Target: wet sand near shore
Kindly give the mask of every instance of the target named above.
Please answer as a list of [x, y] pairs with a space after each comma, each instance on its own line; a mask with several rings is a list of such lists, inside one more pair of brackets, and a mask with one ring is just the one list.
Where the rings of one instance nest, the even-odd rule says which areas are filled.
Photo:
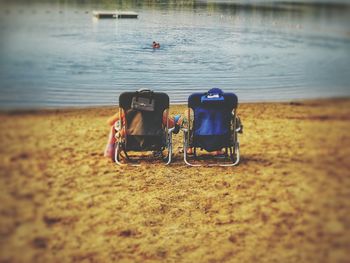
[[[159, 161], [146, 161], [139, 167], [119, 167], [102, 156], [109, 129], [105, 122], [117, 109], [111, 108], [52, 110], [0, 113], [0, 262], [349, 262], [350, 232], [350, 99], [336, 99], [281, 103], [265, 103], [243, 104], [239, 106], [239, 114], [244, 124], [244, 134], [240, 136], [242, 160], [238, 167], [185, 167], [181, 151], [182, 133], [174, 136], [174, 159], [171, 165], [165, 166]], [[171, 114], [184, 113], [185, 106], [171, 106]]]

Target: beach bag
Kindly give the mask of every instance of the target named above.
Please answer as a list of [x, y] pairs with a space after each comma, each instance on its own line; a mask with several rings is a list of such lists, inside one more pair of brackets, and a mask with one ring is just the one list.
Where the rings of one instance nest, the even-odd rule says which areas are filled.
[[[149, 90], [143, 90], [139, 92], [136, 92], [136, 97], [135, 95], [132, 99], [131, 108], [135, 110], [144, 111], [154, 111], [155, 107], [155, 101], [153, 97], [153, 92]], [[141, 96], [142, 93], [142, 95], [146, 94], [148, 96]]]

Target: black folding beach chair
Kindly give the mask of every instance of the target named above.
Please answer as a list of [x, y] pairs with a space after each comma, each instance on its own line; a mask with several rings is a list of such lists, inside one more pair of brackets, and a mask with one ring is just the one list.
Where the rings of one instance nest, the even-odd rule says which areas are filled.
[[[124, 92], [119, 97], [119, 116], [121, 121], [117, 123], [116, 132], [115, 162], [120, 165], [130, 162], [140, 161], [143, 156], [131, 156], [131, 153], [140, 152], [147, 152], [149, 151], [153, 153], [153, 157], [160, 158], [167, 164], [171, 163], [172, 153], [172, 132], [175, 128], [169, 128], [168, 118], [169, 104], [169, 96], [164, 93], [143, 89], [136, 92]], [[163, 119], [167, 121], [165, 125]]]
[[[187, 124], [183, 127], [184, 135], [184, 160], [187, 165], [194, 166], [199, 166], [204, 160], [216, 159], [215, 165], [212, 161], [207, 165], [233, 166], [238, 164], [240, 159], [238, 133], [243, 131], [239, 118], [237, 116], [238, 97], [233, 93], [223, 93], [220, 89], [214, 88], [205, 93], [195, 93], [189, 96], [188, 101], [188, 109]], [[216, 155], [210, 153], [221, 152]], [[191, 155], [187, 152], [192, 149]]]

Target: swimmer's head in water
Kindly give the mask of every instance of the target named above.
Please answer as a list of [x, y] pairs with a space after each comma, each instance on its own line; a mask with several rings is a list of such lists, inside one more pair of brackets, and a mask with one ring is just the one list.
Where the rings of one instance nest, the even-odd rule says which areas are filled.
[[160, 48], [160, 44], [154, 41], [153, 42], [152, 47], [155, 48]]

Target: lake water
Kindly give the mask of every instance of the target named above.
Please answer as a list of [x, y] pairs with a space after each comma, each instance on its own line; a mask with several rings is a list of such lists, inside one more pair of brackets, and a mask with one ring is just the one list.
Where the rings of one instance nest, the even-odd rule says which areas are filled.
[[[72, 1], [65, 3], [53, 1], [49, 4], [41, 3], [21, 4], [1, 4], [0, 15], [0, 108], [26, 108], [109, 105], [115, 105], [121, 92], [134, 90], [144, 87], [168, 93], [172, 103], [185, 102], [189, 94], [198, 91], [205, 91], [213, 87], [235, 92], [241, 101], [285, 101], [297, 99], [350, 96], [350, 7], [345, 4], [340, 6], [323, 5], [319, 6], [244, 6], [230, 3], [189, 1], [184, 6], [174, 1], [148, 2], [132, 1], [95, 1]], [[96, 9], [117, 9], [138, 11], [139, 19], [93, 19], [92, 11]], [[153, 40], [160, 42], [162, 48], [155, 50], [150, 48]]]

